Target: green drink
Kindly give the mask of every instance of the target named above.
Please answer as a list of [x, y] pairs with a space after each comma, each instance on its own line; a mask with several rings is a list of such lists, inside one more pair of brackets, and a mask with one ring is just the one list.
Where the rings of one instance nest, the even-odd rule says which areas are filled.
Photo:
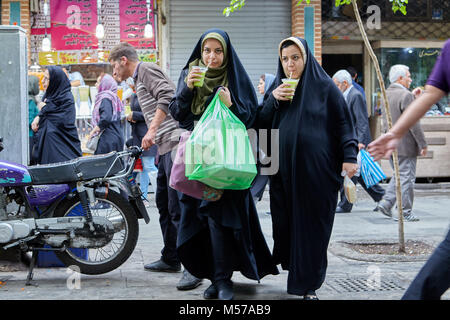
[[192, 69], [193, 70], [197, 73], [201, 74], [201, 78], [199, 80], [195, 81], [194, 82], [194, 86], [197, 87], [202, 87], [204, 83], [204, 80], [206, 72], [208, 68], [206, 67], [197, 66], [193, 66]]
[[[282, 79], [283, 84], [289, 84], [291, 88], [295, 90], [298, 84], [298, 81], [300, 80], [296, 79], [295, 79], [286, 78]], [[293, 96], [289, 96], [288, 98], [292, 100], [293, 98]]]

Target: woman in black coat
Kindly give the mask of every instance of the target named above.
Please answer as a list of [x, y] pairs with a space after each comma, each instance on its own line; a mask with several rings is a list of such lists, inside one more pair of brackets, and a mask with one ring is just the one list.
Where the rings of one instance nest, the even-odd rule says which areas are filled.
[[32, 123], [32, 130], [36, 133], [34, 139], [34, 144], [32, 152], [33, 163], [40, 164], [46, 164], [60, 162], [70, 160], [82, 156], [80, 142], [77, 129], [75, 125], [76, 115], [75, 106], [70, 83], [65, 73], [60, 67], [54, 66], [49, 66], [44, 72], [44, 81], [47, 86], [46, 91], [42, 99], [41, 109], [37, 116]]
[[[182, 263], [189, 272], [198, 278], [208, 278], [213, 284], [204, 292], [204, 298], [233, 299], [233, 285], [231, 278], [234, 271], [239, 271], [249, 279], [259, 280], [267, 274], [278, 274], [278, 270], [274, 264], [259, 223], [256, 208], [249, 189], [244, 190], [225, 190], [220, 200], [214, 202], [198, 200], [183, 194], [180, 199], [181, 213], [177, 242], [177, 253]], [[170, 113], [179, 123], [180, 127], [192, 131], [194, 127], [194, 121], [198, 121], [215, 94], [220, 88], [220, 98], [243, 123], [247, 128], [251, 127], [256, 116], [257, 100], [252, 83], [232, 46], [227, 33], [218, 29], [211, 29], [203, 34], [194, 49], [192, 54], [180, 75], [176, 93], [169, 106]], [[193, 84], [199, 75], [192, 70], [192, 66], [208, 66], [203, 86], [195, 88]]]
[[[327, 249], [332, 230], [338, 194], [342, 180], [341, 173], [344, 169], [350, 177], [356, 172], [357, 142], [349, 111], [342, 94], [311, 53], [305, 40], [291, 36], [281, 42], [279, 48], [278, 71], [274, 82], [265, 95], [263, 106], [258, 115], [258, 126], [262, 128], [279, 130], [279, 147], [271, 146], [271, 158], [278, 152], [280, 165], [278, 173], [270, 177], [270, 205], [272, 218], [274, 243], [273, 256], [277, 263], [281, 263], [282, 268], [289, 271], [287, 289], [288, 293], [302, 296], [306, 299], [317, 299], [315, 292], [322, 284], [325, 278], [327, 263]], [[281, 82], [284, 77], [298, 80], [298, 86], [294, 89]]]

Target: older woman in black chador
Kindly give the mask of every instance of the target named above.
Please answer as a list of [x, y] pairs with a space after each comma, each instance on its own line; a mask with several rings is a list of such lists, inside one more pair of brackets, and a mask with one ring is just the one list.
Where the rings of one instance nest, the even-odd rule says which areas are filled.
[[[283, 269], [289, 271], [287, 289], [288, 293], [302, 296], [306, 299], [317, 299], [315, 292], [322, 284], [325, 278], [327, 263], [327, 249], [332, 229], [338, 194], [342, 180], [341, 173], [344, 169], [350, 177], [356, 172], [357, 153], [358, 149], [354, 129], [346, 103], [340, 91], [318, 63], [309, 50], [306, 41], [300, 38], [290, 37], [280, 42], [279, 51], [278, 69], [275, 81], [266, 94], [263, 107], [258, 114], [259, 127], [279, 130], [279, 148], [271, 147], [272, 155], [278, 150], [280, 167], [278, 173], [270, 178], [270, 204], [272, 217], [274, 245], [273, 254], [276, 263], [281, 263]], [[295, 90], [291, 89], [288, 84], [282, 84], [282, 78], [290, 78], [300, 80]]]
[[[239, 271], [248, 278], [258, 280], [268, 274], [278, 274], [278, 270], [272, 261], [271, 255], [261, 230], [255, 206], [248, 188], [247, 190], [225, 190], [221, 199], [215, 202], [197, 200], [184, 194], [180, 197], [181, 209], [182, 210], [177, 243], [178, 254], [183, 265], [196, 277], [210, 279], [212, 284], [204, 293], [205, 298], [233, 299], [233, 288], [231, 279], [233, 271]], [[179, 123], [181, 128], [193, 130], [195, 121], [199, 119], [219, 88], [220, 98], [241, 121], [249, 128], [253, 123], [256, 115], [257, 99], [251, 82], [237, 55], [232, 46], [227, 33], [218, 29], [210, 29], [202, 35], [180, 75], [176, 94], [169, 106], [171, 114]], [[208, 66], [203, 87], [194, 87], [193, 83], [198, 76], [191, 66]]]
[[44, 72], [44, 78], [48, 82], [48, 86], [42, 100], [44, 104], [37, 116], [32, 124], [33, 131], [37, 132], [35, 138], [35, 143], [33, 149], [33, 158], [37, 164], [45, 164], [66, 161], [82, 156], [80, 143], [76, 126], [75, 127], [76, 114], [73, 95], [72, 95], [70, 82], [62, 69], [56, 66], [50, 66]]

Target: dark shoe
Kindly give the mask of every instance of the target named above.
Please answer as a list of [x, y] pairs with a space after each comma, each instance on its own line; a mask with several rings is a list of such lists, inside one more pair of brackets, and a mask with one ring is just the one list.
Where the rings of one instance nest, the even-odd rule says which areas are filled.
[[232, 300], [234, 295], [233, 294], [233, 282], [230, 280], [222, 280], [215, 282], [215, 284], [214, 284], [217, 289], [218, 293], [218, 299], [221, 300]]
[[179, 272], [181, 269], [181, 264], [179, 263], [175, 265], [170, 265], [161, 260], [157, 261], [146, 265], [144, 265], [144, 269], [148, 271], [161, 272]]
[[176, 286], [178, 290], [189, 290], [193, 289], [197, 287], [202, 284], [202, 279], [197, 278], [191, 274], [185, 269], [183, 272], [183, 275]]
[[205, 290], [203, 295], [204, 299], [217, 299], [218, 297], [218, 292], [214, 284], [212, 284]]
[[308, 290], [304, 296], [303, 295], [303, 300], [319, 300], [319, 298], [317, 298], [316, 292], [313, 290]]
[[338, 206], [337, 207], [335, 213], [348, 213], [351, 211], [347, 211], [342, 208]]

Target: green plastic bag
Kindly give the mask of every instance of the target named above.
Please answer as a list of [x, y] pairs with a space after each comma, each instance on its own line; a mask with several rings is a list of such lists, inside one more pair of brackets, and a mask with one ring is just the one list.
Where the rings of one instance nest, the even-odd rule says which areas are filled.
[[245, 126], [226, 106], [220, 99], [218, 89], [217, 93], [203, 114], [186, 143], [185, 162], [186, 164], [185, 173], [189, 180], [197, 180], [216, 189], [224, 189], [243, 190], [249, 188], [257, 173], [256, 165], [251, 146]]

